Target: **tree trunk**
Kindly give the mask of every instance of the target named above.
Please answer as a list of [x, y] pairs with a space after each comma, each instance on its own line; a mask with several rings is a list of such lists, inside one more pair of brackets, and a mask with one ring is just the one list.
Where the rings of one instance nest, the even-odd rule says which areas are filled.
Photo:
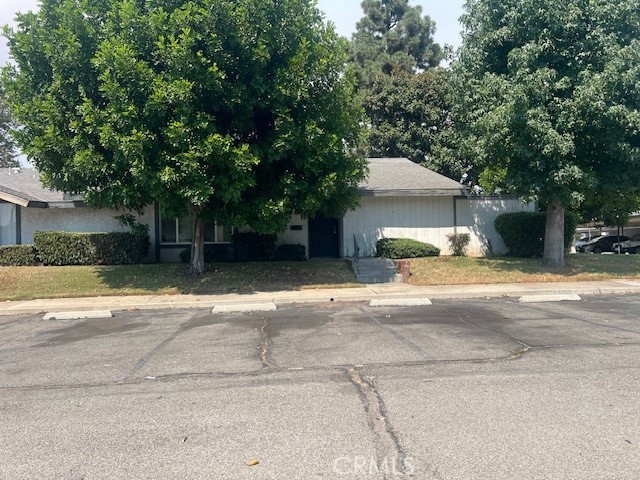
[[192, 227], [193, 236], [192, 234], [191, 255], [189, 273], [195, 275], [199, 275], [203, 274], [205, 270], [204, 251], [204, 221], [199, 216], [201, 209], [198, 207], [192, 207], [191, 210], [193, 229]]
[[547, 210], [545, 232], [543, 262], [544, 265], [552, 267], [560, 267], [564, 266], [564, 251], [565, 253], [564, 236], [565, 206], [561, 202], [556, 200], [549, 204]]

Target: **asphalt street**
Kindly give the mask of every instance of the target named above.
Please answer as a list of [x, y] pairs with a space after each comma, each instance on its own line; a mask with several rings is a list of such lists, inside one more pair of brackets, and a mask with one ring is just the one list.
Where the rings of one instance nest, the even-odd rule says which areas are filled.
[[636, 296], [600, 297], [580, 301], [522, 304], [510, 299], [455, 301], [435, 300], [433, 306], [372, 308], [360, 303], [285, 306], [271, 312], [212, 314], [210, 310], [118, 311], [112, 319], [43, 320], [41, 315], [0, 316], [0, 479], [343, 479], [388, 478], [447, 479], [639, 479], [640, 466], [640, 299]]

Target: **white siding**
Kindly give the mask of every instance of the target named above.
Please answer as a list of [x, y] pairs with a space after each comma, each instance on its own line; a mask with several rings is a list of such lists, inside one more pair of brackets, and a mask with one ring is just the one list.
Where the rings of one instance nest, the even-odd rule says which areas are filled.
[[453, 232], [454, 212], [454, 204], [452, 195], [447, 197], [363, 197], [359, 208], [346, 214], [343, 221], [343, 242], [342, 251], [344, 256], [353, 256], [353, 242], [354, 234], [358, 243], [361, 256], [375, 256], [375, 246], [377, 241], [382, 238], [410, 238], [435, 245], [442, 250], [443, 255], [448, 253], [448, 245], [446, 235]]
[[[278, 237], [277, 244], [299, 244], [304, 246], [308, 258], [309, 252], [308, 220], [303, 218], [299, 215], [293, 215], [286, 229]], [[291, 230], [292, 226], [302, 227], [302, 230]]]
[[[124, 213], [105, 209], [93, 209], [85, 207], [73, 208], [27, 208], [21, 207], [21, 244], [33, 244], [33, 234], [38, 231], [99, 232], [128, 231], [128, 227], [123, 226], [113, 217]], [[151, 245], [149, 258], [154, 259], [155, 232], [154, 223], [154, 207], [148, 207], [142, 216], [134, 215], [140, 223], [148, 225]]]
[[432, 244], [441, 249], [443, 255], [450, 254], [447, 235], [455, 232], [471, 234], [471, 242], [466, 254], [473, 256], [485, 256], [492, 253], [498, 256], [507, 252], [502, 240], [495, 230], [494, 225], [495, 218], [502, 213], [521, 211], [533, 211], [536, 205], [520, 203], [518, 199], [486, 197], [470, 198], [456, 198], [450, 197], [363, 197], [359, 208], [346, 214], [343, 223], [342, 251], [344, 256], [352, 256], [354, 234], [360, 248], [361, 256], [375, 256], [375, 245], [380, 238], [410, 238]]
[[467, 251], [468, 256], [502, 255], [506, 253], [506, 247], [502, 239], [495, 229], [494, 224], [496, 218], [504, 213], [535, 210], [535, 203], [523, 204], [516, 198], [508, 197], [504, 198], [498, 197], [456, 198], [457, 233], [470, 233], [471, 241]]

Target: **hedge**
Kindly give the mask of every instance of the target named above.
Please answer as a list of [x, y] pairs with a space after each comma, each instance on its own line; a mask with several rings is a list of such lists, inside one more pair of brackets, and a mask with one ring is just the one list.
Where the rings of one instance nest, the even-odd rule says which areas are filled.
[[275, 250], [276, 235], [262, 234], [255, 232], [243, 232], [232, 234], [233, 241], [237, 254], [237, 260], [242, 262], [253, 261], [266, 261], [270, 260]]
[[27, 266], [36, 264], [38, 260], [36, 251], [33, 245], [12, 245], [8, 246], [0, 246], [0, 266]]
[[140, 263], [148, 254], [150, 244], [148, 235], [138, 234], [127, 232], [93, 233], [63, 232], [56, 231], [52, 232], [34, 232], [34, 242], [38, 255], [43, 263], [47, 265], [108, 265]]
[[410, 258], [436, 256], [440, 255], [440, 249], [431, 244], [425, 243], [411, 239], [405, 238], [386, 238], [378, 241], [376, 245], [377, 254], [380, 256], [394, 259], [401, 258]]
[[[204, 259], [205, 263], [209, 263], [232, 262], [234, 255], [234, 249], [232, 244], [204, 244]], [[189, 246], [180, 253], [180, 258], [183, 263], [189, 263], [191, 256], [191, 246]]]
[[[500, 234], [508, 250], [509, 255], [517, 257], [542, 257], [544, 249], [544, 237], [546, 222], [546, 212], [516, 212], [502, 214], [497, 217], [494, 224], [497, 232]], [[576, 215], [570, 212], [566, 212], [565, 217], [565, 225], [564, 240], [565, 248], [569, 248], [576, 230], [578, 221]]]

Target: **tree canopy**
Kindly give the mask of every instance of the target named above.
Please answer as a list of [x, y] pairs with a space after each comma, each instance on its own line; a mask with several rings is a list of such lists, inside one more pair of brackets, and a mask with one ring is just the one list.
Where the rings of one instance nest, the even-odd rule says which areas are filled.
[[20, 164], [18, 160], [18, 153], [13, 139], [10, 132], [15, 126], [8, 107], [4, 99], [0, 98], [0, 167], [18, 167]]
[[276, 232], [284, 228], [293, 212], [311, 216], [317, 211], [337, 215], [356, 203], [356, 185], [364, 174], [364, 160], [357, 150], [361, 134], [362, 112], [354, 98], [352, 77], [343, 74], [347, 45], [323, 19], [312, 0], [146, 0], [43, 0], [39, 12], [18, 15], [16, 31], [5, 30], [15, 65], [4, 67], [2, 82], [17, 119], [24, 127], [16, 138], [25, 153], [32, 159], [48, 186], [72, 193], [82, 193], [88, 205], [136, 210], [157, 201], [164, 213], [179, 216], [191, 211], [195, 221], [193, 271], [202, 271], [202, 217], [226, 225], [249, 225], [262, 232]]
[[483, 166], [482, 179], [486, 185], [548, 205], [544, 260], [549, 265], [560, 265], [564, 262], [562, 228], [565, 208], [578, 206], [586, 200], [603, 203], [618, 192], [637, 197], [640, 190], [640, 31], [640, 10], [635, 0], [468, 0], [465, 7], [463, 43], [453, 68], [453, 97], [455, 104], [454, 118], [463, 129], [467, 146]]
[[460, 178], [466, 171], [465, 166], [460, 163], [452, 153], [452, 122], [450, 116], [450, 106], [447, 95], [449, 71], [442, 69], [431, 69], [422, 72], [414, 73], [396, 71], [389, 75], [382, 75], [377, 78], [363, 96], [363, 105], [369, 121], [368, 154], [372, 156], [389, 157], [407, 157], [412, 161], [426, 166], [452, 178]]
[[433, 39], [436, 23], [427, 16], [422, 16], [422, 7], [409, 5], [409, 0], [365, 0], [361, 3], [364, 14], [363, 18], [358, 22], [349, 47], [350, 63], [356, 72], [359, 88], [368, 88], [379, 75], [388, 75], [395, 71], [413, 72], [437, 66], [443, 58], [442, 48]]

